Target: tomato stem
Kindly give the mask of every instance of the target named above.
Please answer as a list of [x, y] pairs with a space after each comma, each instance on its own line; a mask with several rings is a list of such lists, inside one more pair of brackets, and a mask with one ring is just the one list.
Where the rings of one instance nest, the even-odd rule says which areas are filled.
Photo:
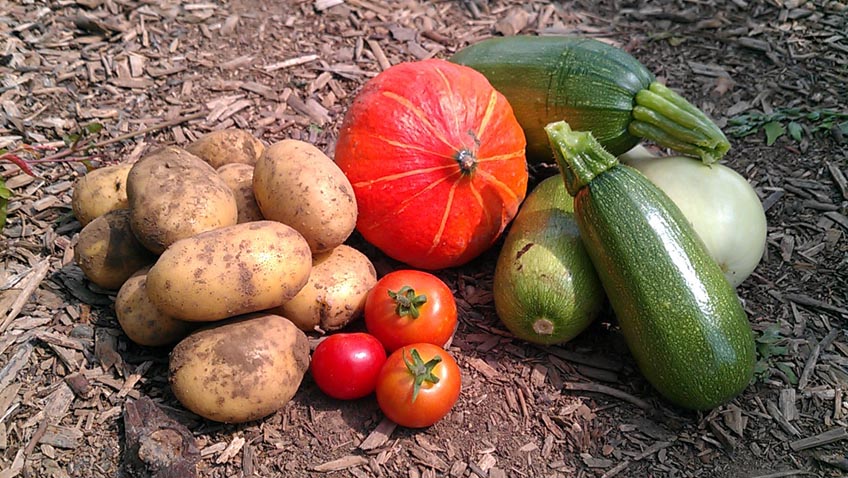
[[404, 285], [398, 292], [388, 290], [388, 294], [396, 303], [395, 311], [400, 317], [410, 316], [414, 319], [418, 318], [420, 314], [419, 308], [427, 302], [427, 298], [425, 294], [416, 295], [415, 290], [408, 285]]
[[425, 363], [416, 349], [412, 349], [411, 353], [412, 361], [408, 360], [405, 354], [402, 356], [407, 368], [414, 378], [414, 382], [412, 402], [416, 400], [421, 387], [424, 382], [435, 384], [439, 382], [439, 378], [433, 373], [433, 369], [442, 361], [441, 357], [435, 355], [432, 359]]

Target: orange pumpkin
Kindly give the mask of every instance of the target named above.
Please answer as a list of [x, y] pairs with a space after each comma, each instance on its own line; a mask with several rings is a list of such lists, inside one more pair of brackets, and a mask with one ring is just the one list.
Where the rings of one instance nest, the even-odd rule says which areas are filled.
[[528, 177], [525, 155], [525, 137], [507, 100], [493, 88], [485, 77], [471, 68], [436, 59], [397, 64], [367, 82], [353, 101], [341, 125], [334, 159], [353, 185], [359, 211], [357, 229], [365, 239], [391, 257], [417, 268], [433, 270], [461, 265], [475, 258], [492, 245], [515, 215], [526, 193]]

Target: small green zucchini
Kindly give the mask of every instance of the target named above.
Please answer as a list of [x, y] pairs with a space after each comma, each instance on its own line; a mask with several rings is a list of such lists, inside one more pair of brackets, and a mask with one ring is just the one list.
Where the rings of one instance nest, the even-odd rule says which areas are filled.
[[591, 132], [604, 148], [614, 155], [623, 154], [644, 138], [687, 155], [698, 157], [707, 164], [717, 161], [729, 150], [730, 145], [723, 133], [703, 112], [678, 94], [656, 81], [654, 75], [635, 58], [623, 50], [594, 39], [557, 36], [513, 36], [485, 40], [462, 49], [451, 57], [450, 61], [470, 67], [482, 73], [509, 101], [519, 122], [526, 133], [528, 158], [532, 161], [546, 161], [552, 158], [544, 127], [551, 122], [566, 120], [575, 130]]
[[582, 239], [609, 300], [630, 350], [644, 376], [667, 399], [682, 407], [699, 410], [711, 409], [733, 398], [744, 390], [752, 379], [755, 360], [755, 344], [750, 324], [735, 291], [681, 212], [669, 198], [635, 169], [622, 165], [587, 132], [573, 132], [566, 122], [556, 122], [545, 127], [569, 194], [574, 197], [575, 216]]
[[524, 201], [508, 232], [498, 257], [493, 284], [493, 293], [497, 315], [505, 326], [518, 338], [537, 344], [560, 344], [572, 339], [585, 329], [597, 316], [605, 300], [603, 289], [581, 240], [573, 212], [572, 201], [560, 176], [556, 175], [545, 179], [536, 186]]

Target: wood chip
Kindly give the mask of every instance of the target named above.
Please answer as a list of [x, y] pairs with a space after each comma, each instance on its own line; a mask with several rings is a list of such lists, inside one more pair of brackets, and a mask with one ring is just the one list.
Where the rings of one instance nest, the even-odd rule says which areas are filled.
[[339, 471], [359, 466], [367, 465], [368, 459], [362, 456], [356, 455], [350, 455], [313, 467], [313, 470], [319, 472], [328, 472]]
[[832, 162], [828, 161], [827, 166], [828, 170], [840, 189], [843, 199], [848, 200], [848, 180], [841, 170], [839, 169], [838, 165]]
[[823, 338], [821, 342], [816, 343], [812, 350], [810, 355], [805, 363], [804, 368], [799, 378], [797, 388], [801, 391], [805, 390], [817, 362], [822, 351], [828, 347], [842, 330], [834, 328]]
[[794, 441], [790, 443], [790, 447], [795, 451], [799, 451], [824, 445], [836, 442], [848, 438], [848, 432], [845, 427], [838, 427], [814, 436]]
[[227, 462], [238, 454], [241, 450], [244, 445], [246, 440], [242, 436], [238, 436], [233, 439], [220, 455], [216, 458], [215, 463], [222, 464]]
[[[779, 408], [784, 417], [789, 421], [797, 420], [799, 417], [799, 413], [796, 404], [796, 394], [795, 389], [789, 388], [781, 389], [778, 401]], [[800, 384], [798, 389], [801, 389]]]
[[368, 45], [375, 57], [381, 70], [385, 71], [392, 66], [378, 42], [370, 39], [366, 41]]
[[263, 69], [267, 72], [271, 72], [292, 67], [297, 66], [311, 62], [319, 59], [319, 56], [315, 54], [311, 54], [290, 59], [264, 66]]
[[358, 448], [365, 450], [371, 450], [384, 445], [389, 439], [392, 433], [396, 429], [397, 424], [388, 418], [384, 418], [377, 426], [360, 444]]
[[774, 402], [770, 400], [766, 402], [766, 408], [769, 414], [778, 424], [783, 431], [794, 436], [800, 436], [801, 434], [799, 430], [786, 419], [777, 407], [777, 406]]
[[8, 386], [16, 379], [18, 374], [28, 363], [33, 351], [33, 344], [26, 342], [19, 346], [9, 360], [0, 370], [0, 390], [4, 390]]

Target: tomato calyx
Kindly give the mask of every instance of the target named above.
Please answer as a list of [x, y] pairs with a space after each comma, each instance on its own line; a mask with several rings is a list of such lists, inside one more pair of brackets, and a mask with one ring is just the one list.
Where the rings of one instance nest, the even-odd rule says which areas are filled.
[[408, 285], [404, 285], [400, 290], [396, 291], [388, 290], [388, 294], [396, 303], [395, 313], [401, 317], [409, 316], [415, 319], [419, 317], [420, 313], [419, 309], [427, 302], [427, 298], [425, 294], [417, 295], [414, 289]]
[[437, 356], [425, 363], [416, 349], [412, 349], [411, 353], [412, 361], [408, 360], [404, 353], [403, 360], [408, 370], [413, 376], [414, 380], [412, 402], [415, 402], [421, 387], [425, 382], [435, 384], [439, 382], [439, 378], [433, 373], [433, 369], [442, 361], [441, 357]]

